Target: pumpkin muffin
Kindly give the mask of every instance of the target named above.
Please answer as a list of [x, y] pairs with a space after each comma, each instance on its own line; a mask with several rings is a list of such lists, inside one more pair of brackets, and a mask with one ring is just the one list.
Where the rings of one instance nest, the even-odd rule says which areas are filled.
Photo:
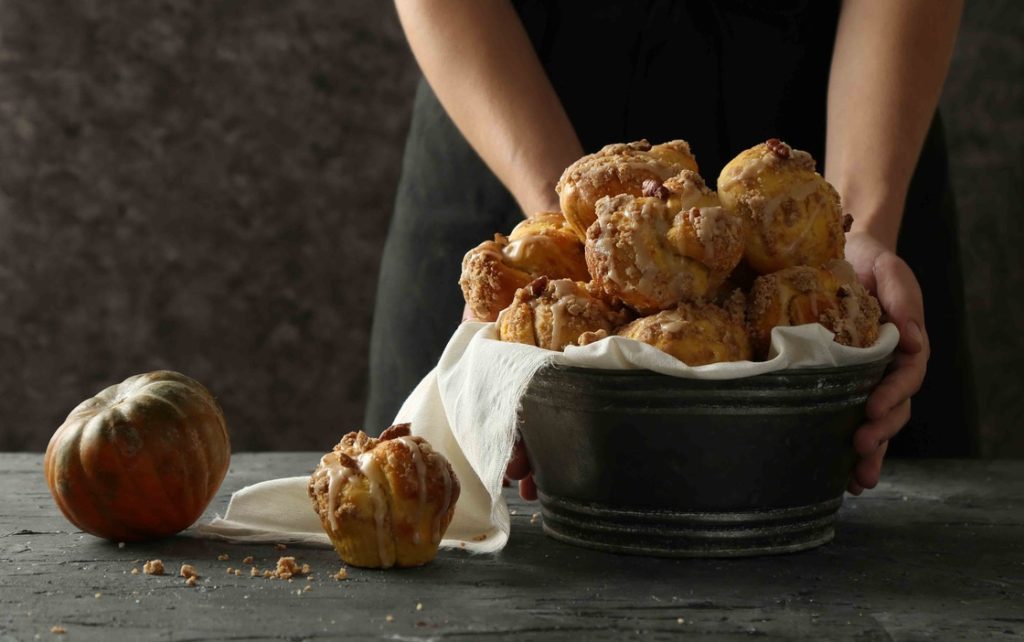
[[368, 568], [412, 567], [426, 564], [434, 558], [442, 537], [451, 521], [460, 492], [459, 482], [448, 461], [423, 438], [410, 435], [410, 424], [400, 424], [389, 427], [377, 438], [370, 438], [363, 431], [347, 433], [330, 453], [324, 455], [309, 481], [308, 491], [324, 529], [342, 560], [349, 565]]

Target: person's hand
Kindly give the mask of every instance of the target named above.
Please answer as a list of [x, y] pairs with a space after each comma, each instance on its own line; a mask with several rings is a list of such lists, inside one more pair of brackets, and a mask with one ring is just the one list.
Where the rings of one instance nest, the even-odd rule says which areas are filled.
[[848, 485], [848, 491], [855, 495], [876, 486], [880, 477], [882, 464], [889, 442], [909, 420], [911, 412], [911, 397], [919, 390], [924, 379], [930, 348], [924, 322], [923, 298], [917, 279], [907, 264], [871, 235], [861, 232], [848, 234], [846, 244], [846, 258], [853, 266], [862, 284], [878, 298], [883, 311], [883, 319], [895, 323], [900, 333], [900, 340], [888, 373], [868, 398], [866, 410], [867, 420], [854, 434], [854, 447], [859, 457]]
[[[517, 436], [502, 485], [507, 485], [507, 480], [518, 481], [521, 498], [532, 501], [537, 499], [536, 486], [533, 479], [531, 465], [522, 439]], [[463, 310], [462, 321], [473, 321], [477, 320], [467, 303]]]
[[506, 469], [506, 478], [519, 481], [519, 495], [524, 499], [532, 501], [537, 499], [537, 488], [532, 476], [532, 469], [524, 443], [518, 435], [514, 444], [512, 454]]

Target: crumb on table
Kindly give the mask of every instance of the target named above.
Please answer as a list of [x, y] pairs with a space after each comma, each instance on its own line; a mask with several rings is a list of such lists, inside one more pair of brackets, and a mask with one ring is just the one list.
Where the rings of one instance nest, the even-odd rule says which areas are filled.
[[276, 571], [275, 571], [272, 576], [282, 579], [291, 579], [293, 575], [297, 574], [300, 569], [296, 563], [295, 558], [291, 556], [280, 557], [277, 563]]
[[[144, 573], [150, 575], [162, 575], [165, 573], [165, 569], [162, 560], [158, 559], [146, 561], [143, 567]], [[132, 573], [137, 575], [137, 569], [133, 569]]]

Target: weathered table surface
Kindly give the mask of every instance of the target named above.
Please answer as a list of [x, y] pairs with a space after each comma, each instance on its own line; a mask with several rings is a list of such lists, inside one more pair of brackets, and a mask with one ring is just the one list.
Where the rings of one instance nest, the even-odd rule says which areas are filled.
[[[341, 565], [332, 550], [290, 547], [284, 554], [269, 545], [232, 545], [182, 536], [122, 547], [79, 532], [61, 517], [46, 488], [39, 454], [0, 454], [0, 641], [33, 639], [100, 640], [300, 640], [320, 638], [419, 640], [450, 639], [657, 640], [689, 635], [725, 640], [764, 636], [821, 640], [1024, 639], [1024, 461], [892, 461], [879, 488], [860, 498], [846, 498], [834, 543], [812, 551], [785, 556], [722, 560], [667, 560], [621, 556], [570, 547], [543, 536], [534, 505], [509, 497], [514, 514], [511, 543], [499, 554], [474, 556], [461, 551], [441, 551], [433, 563], [420, 569], [385, 571], [351, 569], [345, 582], [330, 577]], [[252, 482], [309, 471], [318, 458], [313, 453], [236, 454], [226, 482], [204, 519], [224, 509], [230, 492]], [[272, 567], [280, 555], [293, 555], [312, 566], [314, 579], [287, 581], [251, 577], [242, 559], [250, 554], [260, 568]], [[159, 557], [173, 574], [182, 563], [192, 563], [203, 577], [196, 588], [187, 587], [179, 576], [131, 575], [132, 569]], [[242, 576], [226, 574], [227, 566], [243, 567]], [[67, 630], [61, 639], [50, 631], [56, 625]]]

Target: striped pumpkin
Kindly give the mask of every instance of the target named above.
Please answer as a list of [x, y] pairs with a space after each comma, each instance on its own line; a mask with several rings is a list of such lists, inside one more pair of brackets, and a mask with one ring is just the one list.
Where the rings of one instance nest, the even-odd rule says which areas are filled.
[[169, 370], [139, 374], [108, 388], [77, 406], [52, 436], [44, 458], [45, 478], [58, 507], [74, 525], [97, 536], [118, 541], [137, 541], [176, 534], [196, 521], [214, 496], [229, 468], [230, 446], [225, 420], [219, 405], [205, 387], [189, 377]]

